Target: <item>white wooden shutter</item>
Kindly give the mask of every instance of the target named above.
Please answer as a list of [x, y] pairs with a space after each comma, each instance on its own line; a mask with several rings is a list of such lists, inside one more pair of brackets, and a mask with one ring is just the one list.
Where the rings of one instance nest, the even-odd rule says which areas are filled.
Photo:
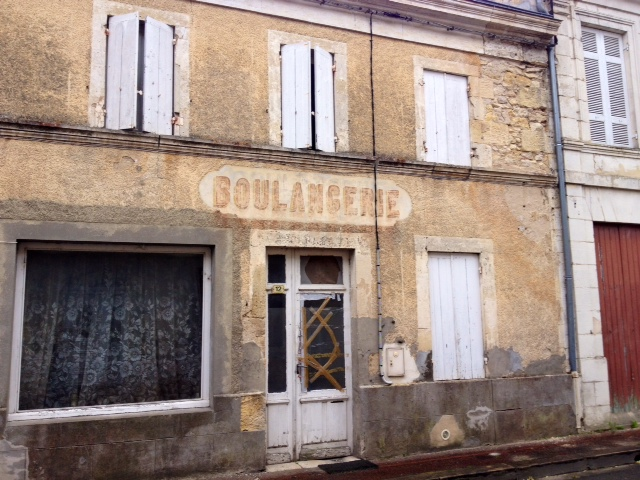
[[168, 135], [172, 134], [173, 100], [173, 71], [174, 65], [173, 28], [148, 16], [145, 23], [144, 42], [144, 68], [143, 91], [143, 130], [149, 132]]
[[475, 254], [429, 253], [430, 296], [433, 346], [434, 380], [484, 378], [484, 363], [479, 270], [479, 257]]
[[106, 112], [105, 127], [111, 129], [123, 129], [136, 128], [137, 108], [138, 49], [139, 35], [139, 17], [138, 12], [110, 17], [108, 24], [109, 32], [107, 46]]
[[424, 71], [426, 137], [426, 161], [433, 162], [467, 166], [471, 164], [470, 149], [469, 115], [466, 77], [431, 71]]
[[334, 109], [334, 86], [333, 55], [319, 47], [314, 47], [314, 74], [315, 96], [315, 109], [314, 114], [316, 141], [316, 149], [328, 152], [335, 152], [335, 132]]
[[310, 42], [305, 43], [286, 45], [281, 48], [282, 66], [282, 122], [283, 146], [290, 148], [311, 148], [311, 67]]
[[630, 133], [624, 67], [622, 55], [622, 38], [616, 34], [583, 28], [582, 37], [590, 121], [591, 141], [619, 146], [630, 146]]

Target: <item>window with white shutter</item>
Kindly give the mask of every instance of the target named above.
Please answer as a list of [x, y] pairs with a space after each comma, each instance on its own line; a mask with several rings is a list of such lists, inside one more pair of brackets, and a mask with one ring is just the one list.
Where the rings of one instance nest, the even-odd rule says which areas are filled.
[[622, 36], [613, 33], [583, 28], [582, 33], [589, 114], [591, 138], [593, 142], [625, 147], [630, 146], [630, 133], [629, 116], [624, 67]]
[[432, 71], [424, 71], [426, 145], [426, 161], [430, 162], [469, 166], [471, 161], [467, 77]]
[[282, 146], [289, 148], [305, 148], [331, 152], [336, 152], [335, 122], [334, 67], [333, 55], [317, 46], [312, 48], [310, 42], [295, 43], [281, 46], [282, 112]]
[[174, 32], [172, 27], [150, 17], [141, 22], [137, 12], [109, 17], [108, 28], [107, 57], [106, 100], [105, 127], [112, 129], [133, 129], [158, 134], [169, 135], [173, 133], [174, 44]]
[[434, 380], [442, 380], [484, 378], [484, 349], [481, 306], [481, 293], [478, 255], [470, 253], [430, 253], [428, 257], [428, 264], [430, 288], [430, 302], [433, 342], [433, 356]]

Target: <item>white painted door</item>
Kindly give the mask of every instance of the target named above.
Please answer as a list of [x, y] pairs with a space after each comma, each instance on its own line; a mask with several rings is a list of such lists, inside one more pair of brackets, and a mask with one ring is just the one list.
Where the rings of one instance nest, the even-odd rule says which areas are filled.
[[430, 298], [433, 341], [433, 364], [435, 380], [484, 378], [484, 355], [481, 307], [479, 258], [477, 254], [459, 253], [429, 253]]
[[289, 250], [269, 252], [267, 266], [267, 411], [268, 463], [281, 463], [301, 459], [338, 457], [351, 454], [351, 378], [348, 256], [341, 253], [322, 251], [299, 251]]

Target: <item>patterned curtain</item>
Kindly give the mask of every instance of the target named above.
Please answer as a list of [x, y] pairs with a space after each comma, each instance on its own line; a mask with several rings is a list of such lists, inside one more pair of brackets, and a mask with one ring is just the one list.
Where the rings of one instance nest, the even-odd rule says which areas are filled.
[[122, 404], [200, 398], [201, 374], [203, 263], [203, 255], [185, 254], [55, 251], [29, 250], [27, 260], [19, 405], [19, 410]]

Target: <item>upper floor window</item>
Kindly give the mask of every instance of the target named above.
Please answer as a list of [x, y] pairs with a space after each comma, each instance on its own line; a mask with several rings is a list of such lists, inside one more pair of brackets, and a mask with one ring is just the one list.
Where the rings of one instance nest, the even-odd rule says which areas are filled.
[[291, 148], [308, 149], [329, 152], [349, 152], [348, 122], [347, 47], [345, 43], [291, 33], [271, 30], [268, 33], [269, 110], [269, 144]]
[[467, 166], [471, 165], [468, 95], [468, 77], [433, 71], [424, 71], [425, 124], [426, 140], [424, 147], [426, 154], [426, 161], [431, 162]]
[[190, 16], [180, 13], [143, 7], [136, 7], [109, 0], [94, 0], [91, 55], [91, 76], [89, 91], [89, 124], [93, 127], [105, 127], [111, 129], [141, 131], [164, 135], [188, 136], [190, 101], [189, 87], [190, 73], [189, 51], [190, 33]]
[[282, 75], [282, 146], [290, 148], [308, 148], [334, 153], [336, 140], [334, 109], [334, 63], [332, 54], [318, 46], [312, 48], [310, 42], [295, 44], [283, 45], [281, 49]]
[[106, 100], [105, 127], [112, 129], [134, 129], [147, 132], [168, 135], [173, 134], [173, 123], [174, 35], [173, 28], [150, 17], [141, 22], [138, 11], [128, 14], [109, 17], [108, 25]]
[[624, 66], [622, 38], [619, 34], [583, 28], [582, 33], [590, 125], [591, 141], [599, 143], [625, 147], [630, 146], [629, 115]]

